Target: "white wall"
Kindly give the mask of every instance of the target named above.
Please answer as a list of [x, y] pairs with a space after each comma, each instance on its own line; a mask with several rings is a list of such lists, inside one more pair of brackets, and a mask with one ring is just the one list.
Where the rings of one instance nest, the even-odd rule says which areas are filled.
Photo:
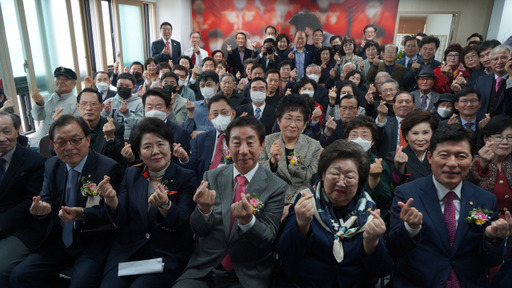
[[509, 38], [512, 34], [512, 17], [510, 17], [510, 13], [512, 10], [512, 0], [495, 0], [487, 34], [487, 39], [496, 39], [503, 42]]
[[156, 5], [157, 31], [161, 23], [165, 21], [170, 22], [173, 26], [173, 31], [172, 38], [176, 40], [181, 42], [182, 46], [182, 50], [186, 49], [190, 47], [189, 38], [189, 34], [191, 31], [192, 22], [191, 15], [191, 0], [157, 0]]
[[451, 23], [452, 21], [452, 14], [431, 14], [427, 16], [425, 32], [425, 33], [429, 35], [431, 34], [438, 35], [449, 35]]

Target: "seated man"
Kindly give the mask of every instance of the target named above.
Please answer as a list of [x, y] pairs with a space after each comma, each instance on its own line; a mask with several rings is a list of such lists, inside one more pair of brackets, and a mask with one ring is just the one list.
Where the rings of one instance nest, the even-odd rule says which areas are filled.
[[108, 157], [113, 159], [119, 163], [123, 162], [121, 151], [124, 145], [124, 125], [117, 123], [111, 118], [106, 118], [99, 116], [104, 106], [101, 101], [101, 94], [96, 89], [86, 88], [77, 96], [77, 108], [91, 131], [91, 135], [90, 148], [95, 151]]
[[94, 82], [95, 86], [102, 96], [102, 104], [106, 99], [113, 98], [117, 94], [115, 90], [110, 90], [110, 84], [111, 84], [109, 76], [107, 72], [102, 71], [98, 71], [94, 76]]
[[262, 78], [256, 77], [249, 83], [250, 89], [250, 95], [252, 103], [245, 104], [241, 106], [236, 109], [237, 117], [243, 116], [244, 112], [247, 115], [254, 116], [258, 120], [264, 124], [265, 128], [265, 134], [268, 135], [272, 133], [272, 130], [277, 118], [276, 114], [276, 110], [272, 105], [267, 105], [266, 101], [267, 89], [267, 82]]
[[[197, 238], [196, 248], [183, 274], [175, 284], [175, 288], [188, 287], [228, 287], [270, 287], [274, 264], [272, 249], [279, 225], [283, 209], [284, 196], [287, 186], [285, 182], [258, 164], [259, 154], [263, 151], [265, 134], [263, 125], [252, 116], [236, 118], [228, 126], [226, 132], [227, 145], [234, 163], [205, 173], [201, 184], [193, 198], [198, 207], [193, 211], [190, 220], [191, 227]], [[265, 204], [263, 208], [254, 208], [249, 201], [254, 199]]]
[[402, 81], [406, 72], [406, 67], [395, 62], [398, 50], [397, 46], [391, 43], [385, 43], [381, 48], [381, 54], [383, 54], [384, 61], [382, 62], [376, 57], [369, 70], [368, 69], [367, 80], [371, 83], [373, 83], [378, 72], [384, 71], [390, 74], [392, 78], [396, 80], [399, 84], [400, 89], [403, 90], [403, 85]]
[[[322, 147], [326, 147], [333, 142], [338, 139], [345, 139], [344, 128], [350, 120], [354, 119], [357, 115], [358, 109], [358, 103], [357, 99], [354, 95], [350, 94], [346, 94], [343, 98], [341, 98], [338, 110], [341, 119], [335, 120], [331, 115], [325, 124], [324, 133], [320, 137], [319, 141]], [[344, 86], [341, 91], [342, 95], [346, 93], [343, 93]]]
[[17, 144], [17, 140], [21, 121], [14, 115], [0, 110], [0, 248], [0, 287], [9, 287], [9, 275], [12, 269], [25, 258], [28, 254], [39, 246], [42, 239], [42, 229], [29, 213], [31, 198], [38, 195], [43, 182], [43, 177], [45, 158], [40, 154]]
[[239, 93], [236, 89], [236, 78], [230, 73], [225, 73], [220, 76], [220, 91], [216, 95], [222, 95], [227, 97], [230, 102], [231, 106], [236, 108], [244, 104], [248, 103], [248, 100]]
[[[391, 210], [390, 230], [388, 238], [388, 247], [395, 260], [393, 287], [490, 287], [488, 275], [489, 268], [502, 263], [505, 251], [504, 246], [505, 238], [511, 235], [512, 217], [509, 211], [505, 212], [506, 219], [498, 219], [496, 196], [464, 180], [473, 162], [473, 156], [476, 152], [473, 134], [458, 124], [439, 128], [434, 132], [427, 157], [432, 169], [432, 175], [421, 178], [397, 187]], [[479, 219], [484, 223], [479, 223], [472, 213], [477, 211], [487, 215]]]
[[123, 73], [119, 75], [117, 83], [117, 95], [113, 98], [107, 99], [104, 104], [103, 109], [100, 115], [105, 118], [108, 117], [112, 118], [117, 122], [124, 125], [125, 129], [124, 134], [124, 140], [128, 141], [132, 128], [137, 122], [143, 118], [143, 107], [141, 99], [136, 95], [132, 94], [135, 87], [135, 78], [130, 73]]
[[172, 72], [166, 72], [162, 77], [162, 88], [167, 91], [171, 97], [171, 101], [172, 109], [167, 118], [179, 126], [183, 126], [187, 115], [187, 110], [186, 106], [187, 100], [178, 93], [179, 88], [178, 84], [179, 80], [179, 76]]
[[207, 130], [213, 130], [214, 128], [208, 117], [208, 108], [207, 108], [209, 100], [216, 94], [219, 88], [219, 77], [217, 73], [213, 71], [205, 71], [199, 77], [200, 92], [205, 100], [200, 100], [192, 102], [187, 100], [186, 106], [187, 108], [187, 117], [184, 124], [184, 127], [191, 136], [193, 140], [198, 134]]
[[208, 118], [216, 129], [210, 130], [200, 134], [191, 142], [190, 156], [182, 151], [177, 149], [174, 154], [179, 157], [181, 165], [187, 168], [195, 171], [198, 179], [202, 179], [204, 172], [228, 164], [232, 163], [231, 158], [228, 152], [225, 136], [225, 131], [230, 122], [235, 118], [235, 111], [230, 104], [228, 99], [222, 95], [216, 95], [209, 100], [208, 107]]
[[50, 128], [49, 133], [51, 144], [57, 155], [46, 162], [42, 189], [39, 196], [33, 197], [30, 213], [35, 216], [46, 229], [45, 237], [43, 243], [35, 253], [29, 255], [24, 261], [14, 268], [10, 276], [11, 286], [16, 287], [55, 287], [55, 278], [63, 268], [73, 265], [73, 272], [71, 278], [71, 287], [85, 287], [98, 286], [103, 270], [103, 266], [113, 240], [113, 231], [93, 231], [110, 223], [107, 210], [102, 201], [90, 207], [86, 203], [94, 197], [85, 197], [83, 193], [90, 192], [89, 184], [99, 184], [107, 175], [114, 187], [118, 187], [122, 177], [122, 167], [113, 160], [97, 153], [89, 149], [90, 139], [90, 132], [88, 126], [82, 118], [76, 118], [71, 115], [64, 115], [54, 122]]
[[177, 93], [181, 95], [184, 99], [187, 99], [191, 101], [195, 101], [196, 100], [196, 96], [194, 91], [187, 86], [187, 82], [186, 82], [188, 75], [188, 70], [184, 66], [176, 64], [173, 68], [172, 72], [173, 72], [177, 75], [179, 79], [178, 80]]
[[414, 96], [414, 100], [416, 109], [419, 109], [434, 112], [435, 109], [434, 104], [440, 96], [440, 94], [432, 90], [434, 86], [437, 77], [435, 75], [433, 71], [429, 66], [425, 66], [420, 72], [417, 77], [417, 84], [418, 90], [412, 92], [410, 93]]

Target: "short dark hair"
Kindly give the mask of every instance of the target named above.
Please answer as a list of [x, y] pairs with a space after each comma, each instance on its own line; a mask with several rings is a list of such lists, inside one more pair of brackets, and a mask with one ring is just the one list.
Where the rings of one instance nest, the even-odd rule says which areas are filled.
[[98, 71], [94, 74], [93, 79], [96, 80], [96, 79], [99, 74], [107, 74], [105, 75], [109, 76], [108, 72], [102, 71]]
[[100, 104], [103, 102], [102, 94], [97, 90], [92, 88], [84, 88], [77, 96], [77, 103], [80, 103], [81, 97], [83, 93], [92, 93], [96, 95], [98, 100]]
[[129, 138], [131, 146], [132, 151], [135, 157], [139, 158], [142, 139], [145, 134], [152, 133], [159, 135], [160, 137], [169, 142], [171, 151], [174, 141], [174, 137], [172, 132], [168, 125], [163, 121], [157, 118], [153, 117], [142, 118], [134, 128]]
[[143, 106], [145, 107], [147, 97], [152, 96], [157, 96], [163, 99], [165, 103], [166, 108], [170, 106], [171, 104], [171, 99], [172, 101], [170, 94], [165, 89], [159, 88], [154, 88], [147, 90], [142, 97]]
[[160, 30], [164, 27], [162, 26], [166, 26], [167, 25], [171, 27], [171, 30], [173, 30], [173, 27], [171, 23], [167, 22], [162, 22], [160, 26]]
[[462, 46], [460, 44], [456, 43], [452, 43], [445, 49], [444, 54], [444, 59], [446, 62], [447, 55], [451, 52], [455, 52], [459, 53], [459, 59], [460, 61], [460, 56], [463, 50]]
[[11, 118], [13, 125], [16, 130], [19, 129], [21, 122], [17, 115], [4, 111], [0, 110], [0, 116], [6, 116]]
[[440, 127], [434, 131], [431, 140], [429, 150], [432, 154], [434, 152], [438, 144], [450, 141], [457, 142], [467, 141], [470, 146], [470, 152], [472, 156], [476, 153], [475, 137], [475, 133], [469, 129], [465, 129], [459, 122], [455, 124], [449, 124], [445, 126]]
[[278, 70], [274, 68], [271, 68], [267, 70], [265, 74], [265, 81], [268, 78], [269, 74], [278, 74], [279, 76], [279, 72]]
[[296, 13], [289, 19], [288, 23], [297, 27], [297, 32], [300, 30], [304, 31], [307, 28], [311, 28], [311, 30], [316, 30], [314, 29], [322, 28], [322, 25], [319, 19], [314, 13], [307, 10], [303, 10]]
[[250, 81], [249, 84], [249, 91], [252, 85], [252, 83], [257, 82], [255, 81], [260, 81], [264, 82], [264, 83], [267, 90], [268, 86], [266, 81], [267, 80], [261, 77], [256, 77]]
[[[138, 65], [141, 66], [141, 67], [144, 72], [145, 67], [142, 63], [138, 61], [135, 61], [130, 64], [130, 70], [134, 65]], [[158, 63], [157, 61], [156, 63]]]
[[[353, 91], [353, 96], [357, 97], [359, 95], [359, 91], [356, 85], [351, 81], [347, 79], [345, 80], [344, 80], [339, 84], [337, 86], [337, 97], [339, 98], [341, 94], [341, 89], [346, 86], [350, 86]], [[362, 80], [361, 81], [362, 83]]]
[[478, 37], [479, 39], [479, 41], [483, 41], [483, 36], [481, 34], [477, 33], [474, 33], [470, 35], [466, 40], [466, 41], [470, 41], [468, 40], [474, 37]]
[[290, 40], [288, 36], [285, 34], [281, 33], [277, 35], [276, 38], [276, 42], [278, 42], [282, 40], [283, 39], [285, 39], [287, 43], [288, 46], [290, 44]]
[[188, 73], [188, 70], [183, 65], [175, 64], [173, 67], [172, 72], [173, 70], [173, 72], [177, 70], [182, 71], [184, 71]]
[[[363, 74], [360, 70], [355, 69], [348, 72], [347, 75], [344, 76], [344, 80], [346, 80], [351, 81], [348, 79], [356, 74], [359, 74], [360, 76], [360, 82], [358, 86], [355, 87], [358, 88], [358, 89], [363, 87], [366, 79], [365, 78]], [[357, 93], [358, 96], [359, 92], [359, 91]], [[356, 91], [353, 92], [356, 93]], [[355, 83], [354, 84], [355, 86]]]
[[204, 81], [208, 81], [208, 79], [209, 79], [213, 81], [217, 84], [219, 83], [219, 75], [214, 71], [204, 71], [198, 76], [197, 83], [199, 83], [203, 81], [204, 78]]
[[277, 46], [277, 43], [274, 39], [270, 38], [266, 38], [265, 40], [264, 38], [263, 45], [267, 43], [271, 43], [272, 46]]
[[118, 75], [117, 80], [119, 81], [121, 79], [126, 79], [131, 81], [134, 86], [135, 84], [135, 79], [133, 75], [129, 73], [122, 73]]
[[345, 100], [349, 99], [348, 100], [352, 99], [356, 100], [357, 106], [359, 106], [359, 102], [357, 97], [356, 96], [351, 94], [348, 94], [346, 95], [341, 98], [340, 99], [339, 101], [341, 105], [341, 101]]
[[329, 43], [332, 43], [335, 39], [339, 39], [341, 43], [342, 39], [343, 40], [342, 36], [338, 35], [334, 35], [329, 38]]
[[495, 40], [485, 40], [477, 47], [479, 57], [481, 53], [489, 49], [491, 49], [491, 50], [496, 47], [500, 45], [498, 40], [498, 44]]
[[369, 24], [365, 26], [363, 30], [363, 33], [366, 32], [367, 29], [369, 28], [373, 28], [375, 31], [376, 32], [378, 31], [377, 26], [376, 26], [372, 24]]
[[339, 159], [351, 159], [356, 165], [359, 179], [358, 180], [358, 188], [356, 194], [361, 193], [365, 186], [369, 175], [370, 167], [370, 159], [367, 154], [359, 144], [343, 139], [338, 139], [326, 147], [320, 155], [318, 163], [318, 170], [317, 174], [323, 179], [324, 176], [327, 170], [333, 162]]
[[163, 81], [165, 78], [170, 77], [174, 78], [178, 83], [179, 79], [178, 75], [173, 72], [167, 72], [162, 75], [161, 80]]
[[460, 62], [465, 65], [466, 65], [464, 57], [468, 54], [472, 52], [474, 52], [478, 55], [477, 56], [479, 55], [478, 50], [478, 48], [472, 45], [467, 45], [467, 46], [463, 48], [462, 52], [460, 54]]
[[265, 27], [264, 32], [265, 34], [269, 28], [272, 29], [277, 33], [277, 31], [276, 27], [272, 26], [273, 25], [269, 25]]
[[410, 36], [405, 36], [404, 43], [404, 47], [407, 43], [408, 42], [412, 40], [416, 40], [415, 41], [419, 48], [420, 40], [412, 35], [408, 35]]
[[70, 114], [65, 114], [53, 122], [49, 129], [49, 137], [51, 141], [54, 141], [55, 134], [55, 130], [60, 127], [72, 124], [73, 123], [77, 123], [81, 128], [83, 132], [85, 137], [89, 136], [90, 134], [90, 129], [82, 117], [78, 116], [74, 116]]
[[247, 126], [254, 130], [256, 132], [258, 139], [260, 142], [260, 144], [263, 144], [265, 139], [265, 128], [263, 124], [253, 116], [247, 115], [249, 116], [240, 117], [236, 118], [232, 121], [230, 123], [226, 129], [225, 136], [226, 134], [226, 139], [229, 147], [229, 142], [231, 135], [231, 130], [236, 127], [243, 127]]
[[368, 128], [371, 132], [374, 143], [378, 143], [378, 128], [373, 118], [364, 115], [360, 115], [349, 121], [346, 125], [344, 131], [345, 136], [347, 139], [351, 131], [357, 128], [364, 127]]
[[208, 104], [208, 112], [210, 109], [212, 104], [214, 103], [223, 101], [227, 103], [232, 110], [233, 108], [233, 107], [230, 102], [228, 98], [225, 96], [221, 94], [218, 94], [209, 99]]
[[356, 42], [354, 38], [350, 36], [344, 36], [346, 37], [342, 40], [341, 45], [342, 46], [340, 50], [338, 52], [341, 56], [345, 56], [346, 54], [343, 48], [344, 45], [352, 43], [353, 45], [353, 53], [355, 54], [357, 51], [357, 46]]
[[320, 28], [318, 28], [314, 30], [313, 33], [314, 34], [317, 32], [321, 32], [323, 35], [324, 31]]
[[455, 93], [455, 102], [458, 102], [460, 98], [469, 95], [467, 94], [475, 93], [477, 96], [479, 101], [481, 101], [481, 94], [479, 90], [471, 87], [466, 87], [461, 90]]
[[375, 41], [371, 40], [367, 42], [366, 42], [363, 48], [363, 52], [364, 50], [366, 53], [366, 49], [370, 48], [371, 47], [375, 47], [378, 53], [380, 50], [380, 45]]
[[229, 68], [228, 67], [228, 63], [227, 65], [226, 61], [222, 61], [224, 60], [217, 62], [215, 63], [215, 67], [218, 67], [219, 65], [224, 67], [226, 70], [227, 72]]
[[[159, 74], [162, 69], [167, 69], [172, 70], [169, 64], [167, 63], [169, 62], [161, 62], [157, 64], [155, 70], [156, 74]], [[173, 65], [176, 66], [178, 65]]]
[[201, 40], [202, 38], [202, 36], [200, 32], [198, 31], [192, 31], [191, 33], [190, 31], [189, 37], [190, 39], [193, 34], [198, 34]]
[[148, 70], [147, 69], [147, 66], [152, 63], [155, 63], [155, 65], [158, 65], [159, 63], [157, 59], [153, 57], [150, 57], [146, 59], [144, 65], [144, 69]]
[[264, 73], [265, 71], [264, 66], [259, 63], [255, 63], [251, 68], [251, 73], [256, 69], [260, 68], [261, 69], [262, 69]]
[[315, 91], [316, 91], [318, 85], [317, 84], [314, 80], [311, 79], [306, 76], [307, 77], [302, 77], [297, 84], [297, 91], [298, 91], [304, 87], [305, 85], [310, 84], [312, 85]]
[[304, 123], [308, 122], [310, 112], [310, 108], [309, 104], [303, 96], [296, 94], [291, 94], [283, 98], [277, 108], [276, 113], [277, 119], [281, 119], [285, 113], [289, 112], [296, 111], [302, 114], [304, 118]]
[[212, 64], [215, 64], [215, 60], [211, 57], [207, 57], [203, 58], [201, 65], [202, 66], [204, 66], [206, 62], [210, 61], [214, 63]]
[[240, 31], [236, 33], [235, 36], [235, 41], [238, 35], [242, 35], [246, 38], [244, 39], [247, 39], [247, 35], [243, 32]]
[[412, 100], [414, 103], [414, 97], [411, 93], [407, 91], [401, 90], [402, 91], [398, 91], [394, 96], [393, 99], [393, 103], [395, 103], [398, 96], [404, 94], [408, 95]]
[[212, 58], [216, 55], [214, 54], [221, 53], [223, 58], [224, 58], [224, 52], [221, 50], [214, 50], [211, 55], [212, 55]]
[[401, 132], [405, 140], [408, 142], [406, 136], [411, 129], [415, 126], [421, 123], [426, 122], [430, 125], [432, 132], [438, 127], [438, 121], [432, 112], [428, 111], [420, 110], [414, 110], [409, 113], [403, 120], [401, 127]]
[[291, 67], [290, 68], [292, 67], [291, 61], [287, 60], [283, 60], [279, 63], [278, 68], [279, 71], [282, 67], [287, 65]]
[[183, 55], [179, 57], [178, 60], [177, 64], [179, 64], [182, 59], [183, 59], [189, 62], [189, 66], [192, 68], [193, 68], [191, 58], [189, 56]]
[[420, 42], [419, 48], [420, 46], [420, 48], [426, 44], [435, 43], [436, 49], [438, 49], [440, 45], [440, 39], [434, 36], [425, 36]]

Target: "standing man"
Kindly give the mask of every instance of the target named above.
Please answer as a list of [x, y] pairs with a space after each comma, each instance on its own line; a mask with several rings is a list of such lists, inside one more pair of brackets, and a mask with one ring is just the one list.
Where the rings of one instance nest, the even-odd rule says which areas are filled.
[[45, 158], [40, 154], [17, 144], [17, 138], [19, 134], [20, 120], [14, 115], [0, 110], [0, 248], [0, 287], [9, 287], [9, 275], [12, 269], [25, 258], [28, 254], [39, 246], [42, 239], [42, 230], [35, 219], [29, 213], [31, 198], [38, 195], [43, 182], [43, 177]]
[[[473, 134], [457, 124], [439, 128], [434, 132], [427, 157], [432, 169], [432, 175], [398, 186], [396, 190], [391, 210], [390, 230], [388, 239], [389, 249], [395, 260], [393, 287], [490, 287], [488, 278], [489, 268], [500, 264], [504, 256], [504, 239], [510, 235], [512, 230], [512, 218], [509, 211], [505, 212], [506, 219], [498, 219], [496, 196], [464, 180], [472, 164], [476, 150]], [[471, 214], [480, 210], [485, 216], [479, 221]]]
[[[199, 47], [201, 40], [201, 36], [200, 32], [196, 31], [192, 31], [190, 34], [190, 41], [191, 47], [184, 51], [182, 55], [190, 56], [191, 60], [192, 67], [199, 66], [197, 67], [201, 66], [203, 59], [209, 56], [207, 51]], [[201, 72], [201, 70], [199, 67], [199, 71]]]
[[113, 231], [92, 231], [111, 223], [107, 210], [101, 200], [97, 205], [87, 205], [88, 197], [83, 196], [85, 183], [98, 184], [105, 179], [110, 178], [110, 183], [117, 189], [122, 178], [122, 167], [113, 160], [97, 153], [89, 149], [90, 139], [90, 131], [83, 118], [76, 118], [71, 115], [64, 115], [54, 122], [50, 128], [49, 134], [52, 146], [57, 156], [49, 159], [45, 165], [44, 180], [40, 196], [33, 197], [30, 213], [46, 227], [45, 239], [37, 251], [29, 256], [13, 270], [10, 276], [11, 286], [16, 287], [55, 287], [55, 278], [62, 269], [71, 265], [73, 269], [70, 287], [97, 287], [103, 273], [103, 267], [111, 245], [113, 241]]
[[[273, 265], [272, 245], [276, 237], [283, 209], [284, 195], [287, 187], [286, 183], [258, 163], [259, 156], [264, 148], [265, 131], [263, 125], [252, 116], [236, 118], [228, 126], [226, 132], [227, 145], [234, 164], [225, 166], [206, 172], [194, 198], [197, 205], [190, 218], [191, 228], [198, 238], [196, 248], [183, 274], [178, 280], [174, 287], [228, 287], [270, 287]], [[265, 207], [255, 208], [249, 203], [252, 199], [261, 202]]]
[[163, 22], [160, 26], [160, 31], [161, 39], [154, 41], [151, 46], [152, 56], [153, 57], [157, 58], [159, 62], [169, 62], [171, 59], [173, 63], [178, 64], [178, 59], [182, 54], [180, 42], [171, 39], [173, 29], [172, 25], [168, 22]]
[[235, 37], [237, 48], [231, 49], [230, 45], [227, 46], [228, 55], [227, 62], [232, 74], [236, 76], [239, 71], [242, 75], [244, 72], [244, 66], [243, 64], [245, 60], [251, 58], [253, 51], [250, 49], [246, 48], [247, 38], [246, 34], [242, 32], [238, 32]]
[[488, 120], [483, 119], [478, 117], [478, 112], [482, 104], [481, 101], [481, 94], [478, 90], [468, 87], [467, 87], [455, 93], [455, 98], [454, 107], [458, 112], [458, 116], [455, 112], [449, 119], [444, 120], [439, 123], [439, 127], [444, 126], [451, 124], [460, 123], [464, 127], [469, 130], [479, 133], [480, 126], [485, 126], [484, 123], [486, 124]]
[[292, 66], [292, 70], [296, 68], [296, 81], [298, 82], [301, 78], [305, 76], [306, 70], [307, 67], [314, 62], [314, 57], [313, 53], [305, 48], [307, 37], [305, 31], [301, 30], [297, 30], [295, 34], [294, 43], [295, 47], [284, 52], [282, 57], [286, 57], [291, 62]]
[[102, 103], [107, 99], [112, 98], [117, 94], [116, 91], [110, 89], [110, 83], [111, 85], [110, 79], [108, 73], [103, 71], [98, 71], [94, 76], [94, 82], [97, 89], [101, 94], [102, 96]]
[[411, 92], [414, 97], [415, 101], [415, 105], [416, 109], [419, 109], [434, 112], [435, 109], [434, 104], [440, 98], [440, 94], [432, 90], [436, 80], [436, 76], [431, 68], [426, 65], [419, 74], [417, 78], [417, 82], [418, 90]]
[[395, 62], [398, 50], [397, 46], [391, 43], [383, 44], [381, 52], [383, 55], [384, 61], [382, 62], [376, 57], [369, 70], [368, 69], [367, 79], [370, 83], [374, 82], [378, 72], [384, 71], [391, 75], [391, 77], [399, 83], [400, 89], [403, 89], [403, 79], [406, 72], [406, 67]]
[[34, 104], [32, 108], [32, 118], [37, 121], [42, 121], [31, 141], [33, 147], [38, 147], [41, 138], [48, 135], [49, 128], [53, 122], [61, 116], [66, 114], [79, 115], [79, 114], [76, 108], [76, 93], [73, 91], [76, 85], [77, 75], [73, 70], [63, 67], [57, 67], [54, 72], [55, 82], [55, 92], [48, 96], [43, 97], [39, 92], [41, 90], [36, 88], [32, 96]]
[[418, 46], [420, 41], [416, 38], [412, 36], [406, 36], [404, 42], [404, 46], [405, 56], [395, 62], [399, 64], [406, 67], [406, 70], [409, 71], [412, 69], [412, 65], [414, 61], [418, 61], [421, 57], [418, 52], [419, 52], [419, 46]]
[[440, 45], [440, 39], [434, 36], [428, 36], [423, 38], [420, 42], [419, 47], [421, 54], [420, 58], [412, 62], [411, 69], [407, 71], [403, 79], [403, 86], [405, 90], [409, 91], [413, 91], [417, 88], [416, 85], [416, 78], [419, 73], [423, 68], [424, 66], [428, 66], [433, 69], [441, 65], [441, 62], [434, 59], [436, 52]]

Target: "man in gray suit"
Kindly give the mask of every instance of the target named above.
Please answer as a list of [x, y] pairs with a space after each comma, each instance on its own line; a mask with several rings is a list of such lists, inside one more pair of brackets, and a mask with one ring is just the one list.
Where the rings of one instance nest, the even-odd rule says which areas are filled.
[[[197, 238], [196, 248], [183, 274], [178, 280], [174, 287], [184, 288], [195, 287], [270, 287], [273, 266], [272, 244], [275, 240], [283, 209], [284, 196], [287, 186], [285, 182], [258, 164], [259, 155], [264, 148], [265, 130], [262, 124], [252, 116], [244, 116], [233, 120], [226, 129], [226, 137], [230, 154], [234, 165], [228, 165], [205, 172], [202, 182], [193, 198], [197, 205], [190, 218], [190, 225]], [[264, 206], [251, 204], [251, 199], [260, 202]]]
[[432, 68], [428, 66], [424, 66], [417, 77], [417, 82], [418, 90], [411, 92], [414, 97], [415, 108], [418, 109], [434, 112], [435, 109], [434, 104], [439, 98], [440, 94], [432, 90], [436, 80], [436, 77], [434, 73]]

